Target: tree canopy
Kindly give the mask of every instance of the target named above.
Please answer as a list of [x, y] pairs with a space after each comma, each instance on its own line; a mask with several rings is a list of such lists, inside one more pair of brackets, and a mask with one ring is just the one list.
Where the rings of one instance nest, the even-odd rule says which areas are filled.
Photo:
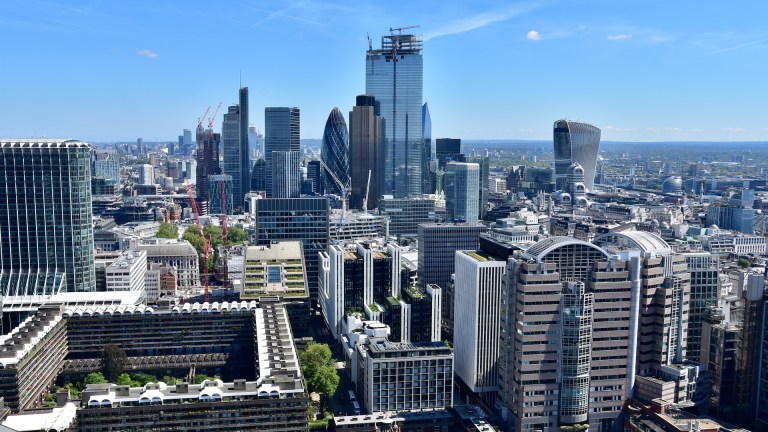
[[234, 244], [232, 245], [241, 244], [246, 241], [249, 237], [248, 232], [244, 229], [238, 226], [228, 227], [228, 244]]
[[177, 239], [178, 237], [179, 231], [177, 226], [173, 224], [169, 223], [163, 223], [158, 230], [154, 236], [158, 238], [162, 238]]
[[85, 385], [94, 384], [103, 384], [108, 383], [108, 381], [102, 373], [98, 372], [94, 372], [85, 376], [84, 381], [83, 381]]
[[300, 355], [300, 362], [309, 387], [314, 391], [325, 394], [330, 397], [336, 392], [340, 381], [330, 349], [327, 344], [310, 343], [304, 351]]
[[101, 369], [108, 381], [113, 382], [117, 381], [124, 370], [127, 363], [127, 356], [124, 350], [114, 344], [108, 344], [103, 348], [101, 359]]

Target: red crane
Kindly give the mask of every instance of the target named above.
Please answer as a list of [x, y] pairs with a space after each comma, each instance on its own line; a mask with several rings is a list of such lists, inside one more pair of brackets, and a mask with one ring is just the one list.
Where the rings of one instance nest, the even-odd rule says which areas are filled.
[[203, 232], [203, 228], [200, 221], [198, 208], [194, 192], [190, 183], [187, 188], [187, 190], [191, 201], [191, 205], [194, 213], [197, 225], [200, 230], [204, 257], [205, 258], [204, 265], [204, 302], [209, 302], [209, 272], [208, 267], [210, 252], [210, 246], [211, 242], [210, 239], [206, 238]]

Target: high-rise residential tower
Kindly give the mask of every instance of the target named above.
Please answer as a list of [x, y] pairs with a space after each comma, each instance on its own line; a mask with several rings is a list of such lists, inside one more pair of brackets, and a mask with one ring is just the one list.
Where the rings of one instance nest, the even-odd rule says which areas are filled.
[[384, 118], [386, 123], [383, 147], [383, 193], [399, 197], [403, 197], [421, 194], [422, 188], [421, 172], [424, 166], [422, 155], [423, 140], [422, 131], [423, 76], [422, 37], [406, 34], [392, 34], [381, 37], [381, 49], [373, 49], [370, 45], [366, 55], [366, 94], [375, 97], [376, 113]]
[[0, 144], [0, 174], [4, 180], [0, 188], [0, 259], [1, 271], [4, 276], [16, 275], [12, 293], [4, 292], [5, 295], [50, 295], [54, 285], [60, 285], [62, 279], [66, 278], [66, 290], [72, 292], [86, 292], [95, 291], [93, 222], [92, 217], [90, 145], [77, 140], [35, 139], [1, 139]]
[[597, 156], [599, 148], [601, 133], [600, 129], [590, 124], [564, 120], [555, 121], [553, 131], [556, 184], [556, 190], [565, 190], [567, 179], [568, 167], [575, 162], [583, 166], [585, 178], [584, 182], [587, 189], [591, 191], [594, 187]]
[[[335, 107], [331, 112], [326, 122], [323, 135], [321, 157], [326, 166], [328, 167], [343, 185], [349, 184], [350, 178], [349, 153], [349, 147], [347, 131], [347, 125], [340, 110]], [[328, 172], [323, 172], [323, 176], [324, 190], [329, 193], [334, 193], [339, 195], [343, 192]]]
[[[363, 200], [368, 196], [367, 208], [376, 208], [379, 199], [384, 192], [382, 187], [383, 175], [383, 159], [381, 151], [381, 146], [383, 142], [384, 124], [383, 118], [375, 113], [375, 97], [366, 95], [359, 95], [356, 99], [356, 103], [349, 115], [349, 156], [351, 179], [350, 208], [362, 209]], [[370, 182], [368, 181], [370, 173]]]
[[265, 139], [264, 144], [265, 148], [266, 174], [265, 178], [266, 180], [267, 196], [272, 198], [273, 194], [272, 187], [273, 183], [272, 179], [273, 175], [272, 153], [276, 151], [300, 151], [300, 112], [299, 108], [277, 107], [267, 107], [265, 110]]
[[478, 222], [479, 218], [480, 178], [480, 165], [476, 163], [470, 163], [450, 162], [446, 165], [445, 182], [446, 210], [450, 221], [461, 222], [474, 223]]

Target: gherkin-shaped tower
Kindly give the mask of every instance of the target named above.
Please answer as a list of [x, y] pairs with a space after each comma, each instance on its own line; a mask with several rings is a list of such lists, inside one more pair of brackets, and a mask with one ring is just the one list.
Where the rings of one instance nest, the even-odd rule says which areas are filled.
[[[321, 158], [327, 167], [331, 170], [342, 184], [349, 185], [350, 178], [349, 151], [347, 125], [342, 113], [336, 106], [331, 112], [326, 123], [323, 135]], [[342, 191], [336, 181], [324, 170], [323, 173], [323, 182], [325, 187], [325, 191], [329, 193], [335, 193], [341, 195]]]

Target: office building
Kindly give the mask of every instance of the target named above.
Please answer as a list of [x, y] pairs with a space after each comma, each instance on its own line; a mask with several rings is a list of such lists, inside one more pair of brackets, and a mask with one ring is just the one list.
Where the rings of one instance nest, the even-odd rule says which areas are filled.
[[239, 104], [228, 107], [228, 112], [224, 114], [222, 128], [222, 154], [223, 158], [222, 173], [232, 176], [233, 190], [233, 201], [239, 209], [242, 205], [244, 196], [250, 189], [251, 167], [248, 149], [248, 119], [249, 115], [248, 106], [248, 87], [241, 87], [239, 91]]
[[588, 425], [590, 430], [607, 432], [620, 427], [620, 413], [634, 381], [632, 376], [636, 346], [633, 338], [639, 330], [630, 317], [632, 301], [638, 301], [630, 278], [628, 262], [616, 258], [593, 244], [567, 237], [550, 237], [534, 244], [508, 262], [502, 305], [499, 370], [500, 378], [497, 404], [513, 431], [555, 430], [562, 426]]
[[233, 195], [233, 203], [237, 203], [236, 208], [242, 208], [244, 200], [245, 194], [250, 191], [251, 167], [251, 160], [249, 152], [249, 96], [248, 87], [240, 87], [239, 92], [240, 122], [239, 123], [240, 129], [239, 176], [233, 176], [233, 190], [235, 185], [238, 186]]
[[307, 162], [307, 181], [311, 187], [307, 190], [312, 192], [310, 194], [315, 194], [322, 195], [324, 192], [322, 172], [323, 170], [322, 166], [318, 160], [311, 160]]
[[267, 107], [265, 110], [265, 136], [264, 140], [265, 152], [265, 159], [267, 168], [265, 177], [267, 190], [267, 197], [273, 198], [273, 165], [272, 161], [273, 157], [272, 153], [276, 151], [281, 151], [286, 152], [291, 151], [300, 152], [300, 112], [299, 108], [276, 107]]
[[453, 407], [453, 354], [450, 348], [440, 342], [411, 343], [403, 342], [392, 342], [382, 338], [371, 337], [356, 346], [358, 373], [357, 388], [366, 409], [369, 413], [410, 410], [438, 410]]
[[375, 97], [376, 114], [383, 118], [385, 126], [383, 149], [383, 184], [380, 193], [393, 195], [396, 199], [421, 194], [421, 173], [425, 164], [422, 158], [423, 139], [422, 134], [423, 76], [422, 38], [420, 36], [405, 34], [382, 35], [380, 49], [373, 49], [370, 45], [366, 55], [366, 94]]
[[38, 282], [31, 285], [2, 286], [4, 295], [50, 295], [52, 287], [44, 280], [65, 279], [65, 290], [70, 292], [95, 291], [93, 222], [92, 211], [90, 144], [74, 140], [34, 139], [30, 140], [0, 140], [0, 174], [4, 180], [0, 190], [0, 261], [3, 275], [34, 273]]
[[138, 166], [138, 171], [139, 175], [138, 182], [139, 185], [154, 185], [155, 181], [154, 176], [154, 166], [147, 164], [143, 164]]
[[739, 193], [725, 201], [710, 205], [707, 209], [706, 222], [708, 226], [715, 225], [722, 229], [734, 230], [746, 234], [754, 234], [755, 211], [753, 207], [755, 199], [755, 191], [748, 189], [742, 189]]
[[271, 154], [271, 171], [272, 177], [271, 198], [299, 198], [301, 190], [301, 184], [300, 155], [298, 151], [273, 151]]
[[297, 240], [302, 241], [310, 299], [317, 301], [319, 265], [318, 253], [327, 250], [329, 239], [329, 201], [325, 198], [312, 198], [288, 198], [284, 199], [270, 198], [253, 200], [250, 210], [255, 222], [255, 240], [257, 245], [268, 245], [274, 241]]
[[447, 163], [452, 161], [459, 162], [465, 162], [464, 156], [461, 152], [461, 139], [443, 138], [436, 139], [436, 156], [439, 168], [444, 170]]
[[554, 123], [553, 132], [556, 186], [556, 190], [565, 190], [568, 167], [575, 162], [581, 165], [584, 170], [584, 183], [586, 188], [589, 192], [594, 189], [594, 183], [597, 159], [597, 155], [599, 148], [601, 133], [600, 129], [592, 125], [568, 120], [559, 120]]
[[[329, 115], [323, 133], [321, 153], [321, 158], [325, 164], [333, 173], [338, 180], [346, 187], [350, 182], [349, 145], [348, 140], [347, 125], [341, 112], [338, 108], [334, 108]], [[328, 172], [324, 170], [323, 177], [324, 189], [326, 193], [333, 193], [341, 196], [343, 192], [340, 187]]]
[[176, 269], [178, 281], [178, 288], [183, 292], [190, 292], [200, 287], [200, 278], [198, 256], [196, 249], [186, 240], [150, 239], [146, 239], [137, 244], [137, 249], [147, 252], [147, 263], [154, 263], [163, 266], [172, 267]]
[[192, 131], [189, 129], [183, 129], [183, 136], [182, 134], [183, 141], [182, 143], [185, 148], [184, 151], [187, 152], [191, 151], [191, 148], [193, 144], [192, 139]]
[[362, 209], [364, 198], [368, 198], [366, 207], [375, 208], [383, 191], [381, 183], [383, 179], [383, 156], [381, 152], [383, 143], [384, 125], [382, 117], [376, 114], [376, 102], [373, 96], [359, 94], [356, 98], [356, 103], [349, 115], [349, 154], [351, 177], [350, 208]]
[[502, 286], [506, 272], [506, 262], [496, 260], [481, 251], [465, 251], [456, 251], [455, 258], [454, 311], [454, 332], [455, 365], [456, 375], [471, 392], [479, 395], [481, 399], [492, 405], [498, 390], [498, 372], [497, 363], [499, 358], [501, 319], [503, 294]]
[[448, 219], [455, 222], [460, 222], [475, 223], [479, 221], [480, 175], [480, 166], [475, 163], [450, 162], [446, 164], [445, 179], [446, 210]]
[[462, 250], [479, 250], [479, 235], [486, 232], [486, 226], [481, 224], [445, 224], [427, 223], [418, 225], [418, 276], [419, 286], [424, 288], [431, 283], [442, 288], [446, 288], [455, 268], [455, 252]]
[[251, 177], [250, 191], [259, 192], [266, 192], [266, 173], [267, 169], [265, 160], [263, 157], [258, 159], [254, 162], [252, 170]]
[[683, 253], [690, 275], [690, 302], [688, 308], [689, 312], [686, 357], [691, 360], [704, 364], [707, 360], [701, 356], [702, 344], [702, 328], [706, 311], [710, 308], [717, 306], [720, 282], [719, 256], [705, 252], [699, 253]]
[[222, 138], [220, 133], [215, 133], [210, 129], [204, 130], [200, 125], [197, 130], [197, 147], [195, 181], [196, 198], [199, 206], [207, 209], [209, 187], [208, 182], [208, 177], [221, 173], [221, 168], [219, 162], [220, 143]]
[[380, 201], [378, 207], [381, 214], [386, 216], [389, 220], [388, 235], [392, 237], [416, 237], [418, 233], [418, 225], [424, 223], [436, 222], [438, 219], [435, 209], [435, 199], [424, 196], [407, 198], [394, 198], [390, 195], [384, 195]]
[[115, 259], [110, 265], [105, 268], [105, 291], [129, 291], [140, 292], [144, 297], [145, 285], [145, 277], [147, 269], [147, 255], [146, 251], [138, 250], [127, 250]]
[[93, 178], [105, 179], [120, 180], [120, 176], [119, 155], [114, 150], [96, 149], [93, 153]]
[[209, 210], [209, 214], [222, 214], [225, 207], [227, 215], [233, 215], [233, 205], [234, 197], [233, 190], [234, 186], [232, 176], [225, 174], [213, 175], [208, 177], [208, 197], [209, 201], [208, 206]]

